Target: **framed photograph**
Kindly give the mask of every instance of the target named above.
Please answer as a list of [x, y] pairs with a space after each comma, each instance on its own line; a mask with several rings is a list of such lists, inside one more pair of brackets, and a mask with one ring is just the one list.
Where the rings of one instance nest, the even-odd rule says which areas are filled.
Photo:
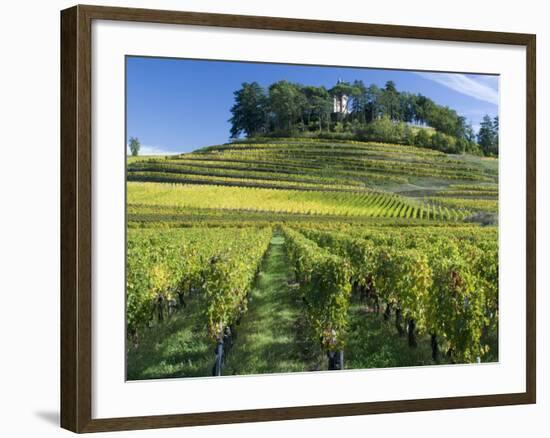
[[61, 427], [77, 432], [87, 432], [294, 419], [536, 403], [535, 310], [535, 35], [480, 31], [88, 6], [77, 6], [61, 11]]

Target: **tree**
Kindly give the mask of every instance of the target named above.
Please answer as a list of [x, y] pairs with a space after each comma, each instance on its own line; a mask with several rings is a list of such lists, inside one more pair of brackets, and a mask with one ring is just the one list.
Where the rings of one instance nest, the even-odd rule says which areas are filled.
[[[485, 115], [482, 120], [478, 134], [478, 142], [481, 147], [484, 154], [487, 155], [494, 154], [498, 154], [498, 134], [495, 129], [495, 121], [491, 119], [490, 115]], [[498, 127], [498, 118], [496, 124]]]
[[398, 123], [392, 122], [389, 117], [386, 115], [372, 122], [368, 125], [366, 130], [363, 134], [370, 140], [395, 143], [400, 143], [403, 139], [403, 127]]
[[475, 132], [470, 122], [465, 125], [464, 132], [464, 138], [465, 142], [464, 152], [467, 152], [471, 154], [477, 155], [481, 155], [481, 151], [479, 146], [477, 143], [477, 137]]
[[382, 105], [384, 109], [384, 114], [388, 116], [392, 120], [400, 120], [400, 103], [399, 94], [397, 90], [394, 82], [390, 80], [386, 82], [385, 87], [382, 92], [381, 100]]
[[269, 86], [269, 108], [274, 120], [275, 127], [280, 130], [291, 132], [295, 123], [303, 112], [303, 108], [307, 101], [297, 85], [287, 81], [279, 81]]
[[267, 114], [267, 98], [263, 89], [256, 81], [251, 83], [243, 83], [241, 89], [234, 92], [235, 99], [235, 103], [231, 109], [232, 116], [229, 121], [232, 125], [230, 133], [232, 138], [236, 138], [244, 133], [248, 138], [263, 132], [266, 128]]
[[428, 148], [432, 146], [431, 139], [431, 137], [427, 130], [423, 128], [418, 128], [418, 131], [416, 132], [415, 139], [415, 145], [418, 146]]
[[470, 122], [469, 124], [465, 126], [465, 139], [470, 143], [475, 143], [476, 141], [476, 136], [473, 128]]
[[426, 121], [428, 125], [445, 134], [458, 137], [463, 135], [463, 127], [464, 121], [459, 119], [459, 117], [455, 111], [447, 107], [435, 105], [426, 115]]
[[311, 121], [314, 114], [314, 98], [317, 92], [318, 87], [312, 86], [304, 86], [301, 90], [304, 95], [306, 102], [303, 109], [303, 114], [302, 118], [304, 118], [308, 126], [311, 124]]
[[328, 128], [328, 123], [332, 109], [332, 103], [328, 92], [324, 87], [306, 86], [301, 89], [306, 99], [305, 112], [308, 126], [310, 126], [312, 120], [316, 120], [318, 125], [319, 132], [321, 132], [323, 127], [323, 121], [326, 121]]
[[467, 127], [466, 118], [462, 116], [458, 116], [455, 111], [455, 130], [454, 134], [450, 134], [458, 138], [462, 139], [466, 139], [467, 133]]
[[130, 151], [132, 156], [138, 156], [140, 148], [141, 145], [137, 137], [131, 137], [129, 141], [129, 145]]
[[402, 118], [403, 122], [411, 123], [415, 121], [416, 113], [417, 112], [416, 95], [409, 93], [405, 92], [401, 92], [399, 95], [400, 107], [400, 111]]
[[368, 102], [367, 89], [364, 84], [362, 80], [355, 80], [352, 85], [352, 100], [351, 111], [356, 120], [362, 123], [366, 123], [366, 114]]
[[382, 111], [381, 98], [382, 92], [378, 86], [371, 84], [368, 88], [366, 92], [366, 105], [365, 109], [367, 122], [371, 122], [381, 117], [382, 115]]
[[435, 132], [431, 137], [432, 148], [438, 150], [442, 151], [446, 153], [454, 153], [458, 152], [456, 148], [456, 141], [455, 137], [450, 136], [446, 134], [439, 132]]
[[416, 114], [415, 119], [417, 123], [422, 124], [429, 124], [428, 121], [436, 105], [432, 100], [418, 93], [416, 100]]

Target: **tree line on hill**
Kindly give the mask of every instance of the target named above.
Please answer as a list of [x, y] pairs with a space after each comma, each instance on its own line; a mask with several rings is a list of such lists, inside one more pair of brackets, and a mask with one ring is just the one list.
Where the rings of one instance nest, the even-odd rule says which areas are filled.
[[[486, 114], [477, 134], [465, 118], [449, 107], [439, 105], [426, 96], [397, 90], [394, 81], [388, 81], [382, 89], [374, 84], [367, 87], [360, 79], [351, 83], [339, 81], [332, 89], [283, 81], [274, 82], [266, 90], [256, 82], [243, 83], [240, 89], [234, 92], [235, 101], [231, 111], [231, 138], [271, 136], [302, 136], [335, 139], [350, 139], [387, 142], [414, 145], [438, 150], [449, 153], [461, 153], [466, 152], [483, 155], [498, 155], [498, 118], [492, 119]], [[339, 106], [335, 109], [335, 100]]]

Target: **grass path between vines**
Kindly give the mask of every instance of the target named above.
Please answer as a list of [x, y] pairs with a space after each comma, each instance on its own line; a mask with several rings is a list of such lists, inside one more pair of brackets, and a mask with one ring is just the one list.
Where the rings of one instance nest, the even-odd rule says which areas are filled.
[[[276, 234], [272, 239], [262, 264], [260, 274], [255, 282], [247, 312], [237, 329], [233, 347], [227, 357], [223, 370], [223, 375], [274, 373], [301, 371], [316, 369], [315, 361], [308, 356], [308, 343], [300, 337], [303, 332], [303, 322], [301, 318], [301, 302], [298, 292], [288, 283], [292, 276], [284, 247], [284, 238]], [[214, 353], [215, 345], [207, 336], [201, 315], [201, 300], [191, 299], [186, 309], [177, 313], [161, 324], [156, 324], [143, 335], [138, 348], [130, 347], [128, 353], [128, 376], [130, 380], [143, 379], [211, 376], [211, 370], [215, 357]]]
[[300, 310], [301, 302], [298, 292], [288, 283], [292, 276], [284, 247], [285, 242], [283, 236], [274, 234], [262, 264], [261, 271], [251, 295], [247, 312], [238, 328], [234, 345], [227, 358], [223, 375], [275, 373], [303, 371], [311, 370], [304, 358], [305, 341], [300, 338]]

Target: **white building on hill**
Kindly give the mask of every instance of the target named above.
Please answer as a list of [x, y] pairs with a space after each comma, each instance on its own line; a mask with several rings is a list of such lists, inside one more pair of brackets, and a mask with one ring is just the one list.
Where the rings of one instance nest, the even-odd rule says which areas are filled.
[[333, 112], [336, 113], [348, 114], [349, 110], [348, 105], [349, 97], [346, 95], [336, 96], [336, 94], [333, 98]]
[[[337, 93], [333, 95], [333, 113], [348, 114], [350, 111], [348, 107], [349, 101], [349, 96], [345, 94]], [[338, 79], [337, 85], [343, 83], [342, 79]]]

